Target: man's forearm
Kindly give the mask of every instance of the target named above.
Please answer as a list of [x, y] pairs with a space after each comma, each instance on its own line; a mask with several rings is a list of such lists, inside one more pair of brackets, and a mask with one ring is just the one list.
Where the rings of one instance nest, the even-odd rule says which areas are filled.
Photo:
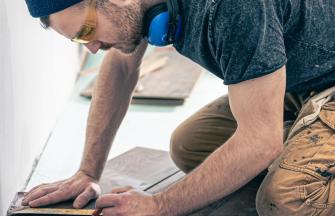
[[[179, 182], [172, 186], [166, 191], [156, 195], [157, 202], [161, 204], [163, 215], [180, 215], [190, 211], [204, 206], [210, 203], [226, 196], [238, 189], [244, 185], [267, 167], [280, 151], [279, 143], [273, 143], [275, 139], [271, 140], [267, 140], [260, 137], [243, 136], [242, 133], [236, 132], [225, 144], [212, 154], [196, 169]], [[263, 132], [261, 136], [267, 136]], [[280, 134], [277, 140], [280, 140]]]
[[122, 56], [114, 50], [107, 54], [101, 67], [92, 99], [92, 102], [89, 114], [86, 135], [86, 141], [85, 148], [80, 168], [81, 171], [94, 178], [99, 179], [106, 161], [114, 138], [119, 127], [128, 109], [132, 94], [138, 79], [138, 67], [146, 46], [142, 44], [139, 51], [132, 56], [124, 57]]

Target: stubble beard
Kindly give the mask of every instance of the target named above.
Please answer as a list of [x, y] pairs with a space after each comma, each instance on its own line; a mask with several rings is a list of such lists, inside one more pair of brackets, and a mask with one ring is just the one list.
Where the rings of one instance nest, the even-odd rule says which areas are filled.
[[102, 10], [104, 10], [105, 15], [111, 23], [116, 29], [113, 30], [117, 37], [118, 41], [115, 42], [115, 44], [103, 43], [101, 47], [102, 50], [107, 50], [113, 47], [118, 50], [125, 54], [129, 54], [134, 53], [139, 45], [143, 38], [142, 30], [143, 26], [142, 22], [143, 22], [143, 7], [139, 1], [133, 1], [131, 4], [121, 7], [107, 1], [106, 4]]

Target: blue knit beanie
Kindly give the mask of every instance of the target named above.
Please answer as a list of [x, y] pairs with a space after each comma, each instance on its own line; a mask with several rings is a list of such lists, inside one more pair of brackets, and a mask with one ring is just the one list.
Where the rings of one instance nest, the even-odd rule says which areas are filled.
[[25, 0], [29, 10], [31, 16], [36, 17], [40, 17], [47, 16], [52, 14], [63, 10], [84, 0]]

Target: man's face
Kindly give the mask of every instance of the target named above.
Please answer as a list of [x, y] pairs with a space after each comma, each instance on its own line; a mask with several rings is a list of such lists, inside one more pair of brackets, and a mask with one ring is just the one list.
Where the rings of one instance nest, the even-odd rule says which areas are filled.
[[[127, 54], [134, 52], [142, 39], [142, 21], [143, 13], [139, 1], [135, 0], [118, 2], [110, 1], [104, 1], [104, 3], [98, 3], [97, 12], [97, 23], [96, 32], [93, 40], [85, 45], [92, 53], [96, 53], [99, 49], [103, 50], [107, 50], [113, 47]], [[88, 10], [88, 5], [79, 6], [77, 5], [51, 15], [50, 18], [51, 27], [57, 32], [70, 39], [74, 38], [83, 26]]]

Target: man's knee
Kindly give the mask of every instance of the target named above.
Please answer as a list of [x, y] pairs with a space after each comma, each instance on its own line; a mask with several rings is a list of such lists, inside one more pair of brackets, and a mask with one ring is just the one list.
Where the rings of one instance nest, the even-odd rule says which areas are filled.
[[199, 125], [195, 124], [192, 118], [187, 120], [177, 127], [173, 133], [171, 137], [170, 144], [170, 154], [172, 159], [179, 168], [183, 171], [187, 173], [191, 171], [204, 161], [207, 157], [214, 149], [208, 144], [209, 138], [202, 133], [198, 133], [204, 129], [200, 128], [199, 129]]
[[194, 167], [192, 167], [192, 149], [189, 148], [191, 140], [187, 139], [190, 135], [190, 131], [182, 125], [179, 126], [179, 127], [175, 129], [171, 136], [170, 143], [170, 154], [172, 159], [177, 166], [179, 168], [186, 173], [191, 171]]
[[171, 137], [170, 146], [170, 151], [171, 157], [177, 166], [183, 171], [187, 173], [194, 169], [199, 165], [213, 152], [224, 143], [229, 136], [223, 132], [220, 132], [224, 135], [218, 137], [218, 134], [214, 133], [211, 127], [205, 124], [209, 122], [204, 123], [195, 118], [191, 117], [184, 122], [176, 128]]

